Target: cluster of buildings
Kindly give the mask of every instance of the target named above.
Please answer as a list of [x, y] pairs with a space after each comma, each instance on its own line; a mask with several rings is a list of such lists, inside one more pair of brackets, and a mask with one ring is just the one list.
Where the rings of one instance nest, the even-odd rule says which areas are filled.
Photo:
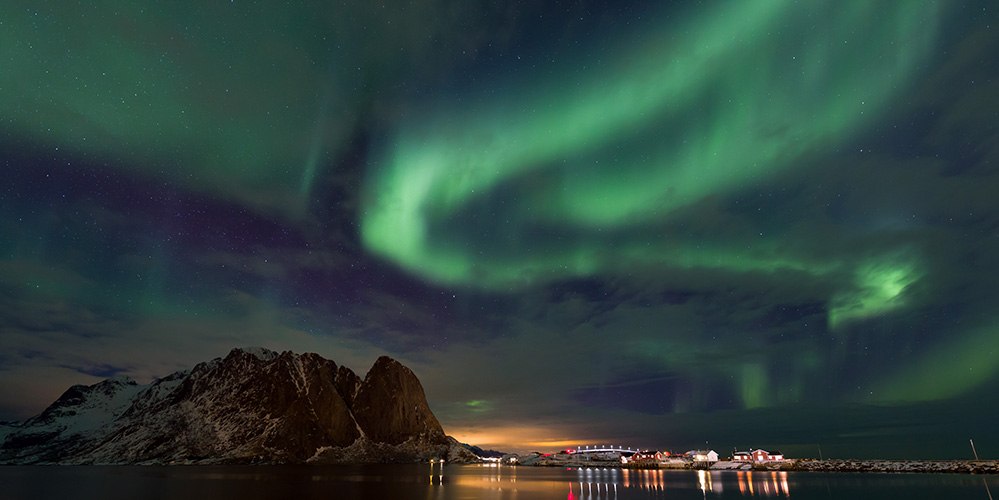
[[[620, 458], [621, 463], [655, 463], [664, 464], [670, 462], [682, 461], [686, 463], [703, 464], [711, 464], [719, 461], [719, 455], [716, 451], [708, 449], [691, 450], [681, 454], [673, 454], [661, 451], [637, 451], [631, 454], [621, 453]], [[771, 452], [761, 449], [749, 451], [733, 452], [731, 460], [739, 462], [768, 462], [785, 460], [783, 454], [775, 451]]]
[[[719, 454], [711, 449], [693, 450], [680, 454], [676, 454], [666, 451], [629, 449], [624, 447], [602, 446], [586, 446], [547, 454], [533, 453], [523, 457], [508, 456], [504, 458], [504, 462], [526, 464], [562, 464], [613, 463], [655, 466], [656, 467], [685, 467], [710, 465], [720, 460]], [[737, 451], [725, 460], [744, 463], [784, 461], [784, 456], [781, 452], [756, 449], [748, 451]]]
[[756, 449], [756, 450], [744, 452], [735, 452], [732, 457], [732, 461], [751, 461], [760, 462], [781, 461], [785, 459], [782, 453], [776, 451], [770, 452], [760, 449]]

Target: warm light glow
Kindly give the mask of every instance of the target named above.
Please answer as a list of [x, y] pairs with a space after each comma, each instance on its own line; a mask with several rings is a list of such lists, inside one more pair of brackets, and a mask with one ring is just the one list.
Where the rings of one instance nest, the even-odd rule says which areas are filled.
[[486, 449], [493, 449], [523, 454], [535, 451], [548, 451], [572, 449], [575, 453], [584, 448], [578, 446], [581, 440], [577, 437], [572, 437], [573, 431], [562, 428], [556, 428], [545, 426], [492, 426], [488, 427], [478, 426], [463, 426], [459, 423], [442, 422], [448, 433], [460, 442], [467, 443]]

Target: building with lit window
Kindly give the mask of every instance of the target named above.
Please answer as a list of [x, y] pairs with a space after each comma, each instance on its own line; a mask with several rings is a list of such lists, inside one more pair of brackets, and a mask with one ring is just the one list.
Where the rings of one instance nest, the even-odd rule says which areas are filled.
[[717, 462], [719, 459], [718, 453], [713, 450], [691, 450], [684, 454], [684, 457], [695, 462]]
[[738, 461], [754, 461], [758, 462], [777, 461], [785, 460], [782, 453], [777, 451], [769, 452], [762, 449], [756, 449], [756, 450], [745, 452], [735, 452], [733, 455], [733, 460]]

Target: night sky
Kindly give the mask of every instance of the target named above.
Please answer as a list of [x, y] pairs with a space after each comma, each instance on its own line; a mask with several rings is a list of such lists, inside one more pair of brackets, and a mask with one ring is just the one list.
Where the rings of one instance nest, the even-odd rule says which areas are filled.
[[993, 1], [604, 2], [416, 0], [412, 2], [234, 2], [3, 2], [0, 10], [0, 421], [35, 415], [69, 387], [124, 373], [144, 383], [245, 346], [318, 353], [363, 374], [379, 355], [388, 354], [415, 370], [445, 431], [465, 442], [508, 451], [551, 451], [572, 445], [618, 444], [684, 451], [692, 447], [774, 449], [797, 456], [870, 457], [971, 458], [970, 438], [982, 456], [999, 457], [999, 21]]

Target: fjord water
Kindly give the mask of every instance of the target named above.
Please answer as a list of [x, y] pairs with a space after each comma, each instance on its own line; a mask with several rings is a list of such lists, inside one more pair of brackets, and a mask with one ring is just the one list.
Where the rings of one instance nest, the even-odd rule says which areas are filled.
[[406, 465], [336, 466], [16, 466], [0, 467], [0, 499], [23, 500], [79, 498], [122, 499], [212, 499], [235, 500], [277, 499], [501, 499], [520, 500], [543, 499], [595, 500], [668, 498], [673, 499], [785, 498], [808, 499], [888, 499], [990, 498], [990, 490], [999, 493], [999, 477], [945, 474], [873, 474], [634, 470], [592, 468], [578, 469], [499, 466], [410, 464]]

